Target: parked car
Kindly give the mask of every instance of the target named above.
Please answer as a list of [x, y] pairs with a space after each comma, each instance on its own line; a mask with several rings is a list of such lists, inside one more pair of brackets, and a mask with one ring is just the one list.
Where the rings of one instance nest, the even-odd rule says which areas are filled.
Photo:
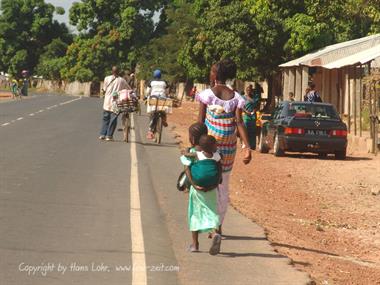
[[336, 159], [346, 159], [347, 137], [347, 126], [342, 120], [332, 104], [322, 103], [296, 102], [298, 101], [283, 101], [273, 112], [268, 121], [263, 124], [259, 148], [260, 152], [265, 153], [272, 149], [275, 156], [281, 156], [288, 152], [307, 152], [318, 153], [322, 158], [330, 154], [334, 154]]

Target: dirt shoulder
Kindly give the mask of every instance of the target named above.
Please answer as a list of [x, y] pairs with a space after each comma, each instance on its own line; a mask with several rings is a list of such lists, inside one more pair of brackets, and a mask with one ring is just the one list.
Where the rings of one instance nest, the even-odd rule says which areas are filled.
[[[253, 152], [253, 160], [249, 167], [243, 167], [239, 151], [232, 176], [230, 197], [233, 207], [266, 229], [268, 238], [277, 251], [290, 257], [297, 268], [309, 273], [317, 284], [380, 284], [380, 194], [375, 195], [380, 189], [380, 158], [367, 154], [351, 153], [346, 161], [337, 161], [330, 157], [322, 159], [310, 154], [292, 154], [279, 158], [272, 155]], [[173, 114], [169, 117], [169, 122], [179, 141], [187, 144], [187, 127], [197, 119], [198, 107], [197, 103], [185, 102], [182, 107], [175, 109]]]

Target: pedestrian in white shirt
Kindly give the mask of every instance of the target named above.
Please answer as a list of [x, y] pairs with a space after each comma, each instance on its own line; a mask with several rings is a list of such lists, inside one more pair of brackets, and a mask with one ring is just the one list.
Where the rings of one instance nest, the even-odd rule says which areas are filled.
[[113, 112], [112, 113], [112, 109], [113, 93], [125, 89], [129, 89], [128, 85], [125, 79], [121, 77], [118, 67], [114, 66], [112, 68], [112, 75], [105, 77], [103, 91], [104, 89], [105, 94], [103, 106], [103, 114], [102, 125], [99, 138], [100, 140], [113, 141], [113, 135], [117, 125], [118, 114]]

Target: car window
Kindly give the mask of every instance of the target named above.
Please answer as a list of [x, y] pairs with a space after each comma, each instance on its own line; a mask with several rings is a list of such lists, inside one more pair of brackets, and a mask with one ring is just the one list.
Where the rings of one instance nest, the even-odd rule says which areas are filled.
[[275, 110], [273, 115], [273, 119], [277, 119], [280, 118], [283, 108], [283, 105], [278, 106]]
[[289, 107], [288, 112], [288, 116], [303, 118], [325, 119], [339, 119], [339, 117], [332, 105], [324, 105], [304, 104], [290, 104]]

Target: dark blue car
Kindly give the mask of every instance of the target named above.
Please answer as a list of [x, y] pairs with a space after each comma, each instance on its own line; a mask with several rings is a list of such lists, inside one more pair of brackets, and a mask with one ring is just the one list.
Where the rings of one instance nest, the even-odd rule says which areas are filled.
[[322, 103], [296, 102], [298, 101], [283, 101], [275, 110], [270, 117], [268, 121], [263, 124], [259, 148], [260, 152], [267, 153], [271, 148], [276, 156], [281, 156], [288, 152], [305, 152], [318, 153], [322, 158], [330, 154], [334, 154], [336, 159], [346, 159], [347, 137], [347, 126], [342, 120], [332, 104]]

